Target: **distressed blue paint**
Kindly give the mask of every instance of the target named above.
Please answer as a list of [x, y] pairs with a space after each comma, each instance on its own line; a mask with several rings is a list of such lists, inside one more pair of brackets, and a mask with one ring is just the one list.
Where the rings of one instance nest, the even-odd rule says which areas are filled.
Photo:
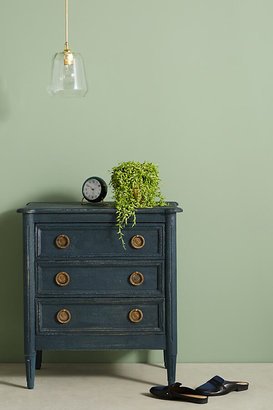
[[[141, 209], [137, 211], [137, 224], [134, 228], [129, 225], [124, 231], [125, 235], [126, 250], [123, 249], [116, 232], [114, 203], [109, 202], [83, 205], [76, 203], [31, 203], [17, 211], [23, 214], [24, 238], [24, 320], [26, 377], [28, 388], [34, 388], [35, 370], [41, 368], [42, 350], [160, 349], [164, 350], [164, 360], [167, 370], [168, 383], [175, 382], [176, 355], [177, 351], [176, 284], [176, 213], [182, 210], [172, 201], [165, 207]], [[70, 283], [62, 288], [55, 283], [55, 275], [62, 270], [69, 273]], [[69, 235], [71, 245], [66, 249], [58, 249], [55, 244], [55, 238], [61, 234]], [[56, 314], [61, 309], [68, 309], [71, 313], [71, 322], [64, 324], [57, 323]], [[138, 323], [131, 323], [127, 315], [131, 309], [142, 309], [144, 319]], [[134, 235], [142, 235], [145, 239], [145, 246], [141, 249], [133, 249], [130, 244], [130, 238]], [[139, 286], [133, 286], [129, 281], [130, 273], [140, 271], [144, 276], [144, 282]]]

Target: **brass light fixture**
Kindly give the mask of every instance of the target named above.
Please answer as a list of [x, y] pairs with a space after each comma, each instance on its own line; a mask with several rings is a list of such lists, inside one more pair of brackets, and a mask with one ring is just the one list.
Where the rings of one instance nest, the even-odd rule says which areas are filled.
[[65, 40], [64, 51], [56, 53], [53, 59], [52, 68], [51, 85], [49, 89], [50, 94], [54, 96], [69, 97], [82, 97], [86, 95], [88, 89], [87, 84], [83, 60], [80, 54], [71, 51], [68, 42], [68, 0], [65, 0]]

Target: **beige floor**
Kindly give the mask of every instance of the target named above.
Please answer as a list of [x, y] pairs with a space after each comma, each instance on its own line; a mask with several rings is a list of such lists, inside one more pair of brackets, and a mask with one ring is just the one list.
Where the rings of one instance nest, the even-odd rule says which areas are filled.
[[83, 364], [44, 364], [42, 369], [36, 372], [36, 382], [34, 391], [26, 389], [25, 382], [24, 366], [20, 364], [0, 364], [0, 410], [30, 410], [34, 409], [43, 410], [124, 410], [136, 409], [145, 410], [178, 409], [203, 408], [210, 410], [273, 410], [273, 364], [267, 364], [178, 364], [177, 369], [177, 380], [190, 387], [195, 387], [217, 374], [227, 379], [245, 380], [250, 382], [250, 387], [248, 391], [231, 393], [221, 397], [210, 398], [208, 404], [202, 405], [182, 402], [164, 401], [151, 397], [148, 392], [150, 387], [157, 384], [165, 384], [165, 371], [161, 365], [131, 364], [105, 364], [101, 365]]

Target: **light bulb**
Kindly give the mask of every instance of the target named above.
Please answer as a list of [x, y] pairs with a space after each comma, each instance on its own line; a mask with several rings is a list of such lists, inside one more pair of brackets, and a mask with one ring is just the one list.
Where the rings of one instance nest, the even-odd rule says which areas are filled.
[[74, 69], [74, 65], [72, 64], [64, 64], [64, 69], [63, 73], [64, 77], [63, 78], [63, 85], [65, 89], [70, 89], [70, 90], [74, 88], [75, 76]]

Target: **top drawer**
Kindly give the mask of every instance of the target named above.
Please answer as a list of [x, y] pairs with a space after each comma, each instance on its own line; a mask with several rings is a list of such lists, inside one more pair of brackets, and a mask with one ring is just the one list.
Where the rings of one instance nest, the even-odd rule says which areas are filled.
[[124, 229], [124, 238], [126, 246], [126, 250], [124, 250], [117, 234], [117, 229], [115, 225], [106, 223], [97, 224], [95, 223], [85, 223], [81, 224], [75, 223], [68, 224], [64, 223], [58, 224], [45, 224], [36, 224], [36, 256], [43, 258], [87, 258], [110, 257], [160, 257], [164, 257], [164, 249], [163, 245], [164, 237], [164, 224], [152, 224], [140, 223], [133, 228], [128, 228]]

